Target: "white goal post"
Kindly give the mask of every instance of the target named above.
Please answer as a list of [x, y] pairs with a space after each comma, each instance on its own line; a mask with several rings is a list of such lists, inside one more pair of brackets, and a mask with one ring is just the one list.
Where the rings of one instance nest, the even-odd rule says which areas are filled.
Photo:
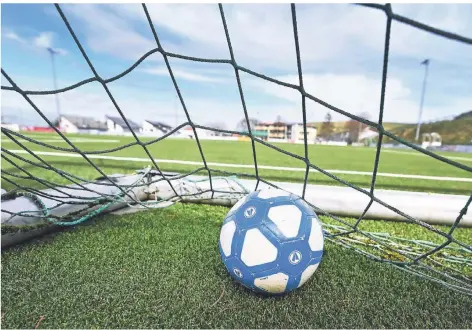
[[[229, 206], [233, 205], [245, 194], [256, 189], [256, 180], [217, 177], [212, 180], [213, 192], [208, 177], [193, 175], [184, 177], [174, 174], [168, 177], [180, 196], [176, 195], [166, 180], [155, 181], [162, 177], [155, 173], [148, 173], [154, 182], [146, 185], [147, 175], [142, 174], [128, 175], [116, 174], [111, 176], [116, 182], [117, 186], [111, 185], [104, 179], [84, 185], [88, 190], [69, 188], [61, 188], [44, 190], [44, 196], [38, 196], [44, 206], [51, 210], [49, 215], [59, 217], [80, 211], [84, 206], [84, 199], [92, 200], [103, 195], [113, 196], [120, 193], [119, 187], [132, 187], [129, 192], [130, 196], [124, 196], [111, 205], [106, 211], [112, 211], [136, 204], [136, 201], [159, 201], [158, 204], [144, 204], [137, 207], [162, 207], [176, 201], [204, 203]], [[459, 210], [466, 204], [468, 196], [399, 191], [376, 189], [375, 197], [415, 219], [431, 224], [452, 225], [456, 220]], [[321, 210], [337, 216], [359, 218], [363, 213], [370, 200], [368, 195], [347, 187], [307, 184], [304, 199]], [[27, 225], [43, 221], [43, 217], [34, 215], [40, 212], [38, 205], [28, 197], [22, 196], [2, 202], [2, 225]], [[403, 221], [407, 220], [404, 216], [378, 203], [375, 201], [363, 217], [369, 219]], [[274, 182], [280, 189], [302, 196], [303, 183]], [[472, 214], [465, 215], [461, 219], [459, 226], [472, 227]], [[87, 209], [83, 213], [88, 213], [102, 206], [98, 205]], [[261, 181], [257, 189], [271, 187]], [[65, 192], [61, 197], [57, 190]], [[75, 215], [81, 216], [81, 211]], [[68, 194], [76, 196], [71, 198]]]

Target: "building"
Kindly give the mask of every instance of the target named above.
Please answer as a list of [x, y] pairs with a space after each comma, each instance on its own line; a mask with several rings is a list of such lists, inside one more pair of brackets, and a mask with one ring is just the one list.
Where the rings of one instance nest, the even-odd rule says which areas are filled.
[[369, 127], [366, 127], [359, 133], [358, 140], [359, 143], [362, 143], [367, 146], [374, 144], [377, 139], [378, 135], [379, 135], [377, 131], [373, 130]]
[[[285, 142], [292, 142], [297, 143], [304, 142], [304, 127], [303, 123], [291, 123], [276, 122], [272, 123], [259, 123], [255, 126], [255, 130], [252, 132], [258, 132], [258, 135], [263, 136], [268, 140], [274, 142], [278, 140]], [[315, 126], [307, 124], [307, 141], [314, 142], [316, 138], [317, 134], [317, 130]]]
[[[297, 143], [304, 142], [304, 127], [303, 123], [297, 123], [293, 124], [287, 124], [287, 138], [289, 141]], [[317, 128], [313, 125], [308, 124], [306, 125], [307, 131], [307, 142], [312, 143], [314, 143], [317, 137]]]
[[[268, 135], [268, 131], [266, 130], [251, 130], [252, 136], [255, 138], [257, 138], [264, 141], [267, 141]], [[238, 140], [243, 141], [250, 141], [250, 140], [249, 136], [236, 134], [231, 135], [238, 138]], [[242, 132], [247, 134], [249, 133], [247, 130]]]
[[20, 127], [19, 124], [7, 123], [1, 123], [1, 127], [4, 128], [5, 128], [12, 131], [18, 132], [20, 131]]
[[[181, 133], [182, 137], [194, 139], [195, 138], [195, 134], [193, 129], [191, 126], [187, 126], [181, 130]], [[196, 133], [199, 138], [203, 138], [204, 139], [208, 137], [213, 136], [213, 132], [212, 131], [200, 128], [195, 128]]]
[[59, 119], [58, 126], [61, 131], [68, 133], [81, 133], [96, 134], [107, 131], [107, 127], [106, 123], [102, 122], [90, 117], [85, 117], [69, 115], [62, 115]]
[[[343, 132], [339, 132], [331, 134], [330, 136], [326, 138], [327, 141], [338, 142], [345, 142], [347, 145], [348, 140], [350, 140], [350, 135], [349, 131], [341, 131]], [[352, 141], [351, 142], [352, 144]]]
[[258, 131], [260, 135], [264, 135], [267, 136], [267, 139], [280, 139], [282, 140], [287, 138], [287, 126], [285, 123], [281, 122], [268, 123], [268, 122], [264, 123], [262, 122], [257, 124], [256, 123], [254, 131]]
[[[105, 119], [106, 119], [106, 123], [107, 129], [109, 133], [129, 133], [131, 132], [126, 123], [121, 117], [110, 116], [106, 116]], [[128, 119], [127, 120], [130, 128], [136, 133], [140, 133], [141, 129], [139, 125], [132, 121]]]
[[161, 136], [168, 133], [168, 132], [172, 130], [172, 127], [164, 123], [156, 121], [146, 120], [142, 122], [142, 133], [148, 135]]
[[435, 132], [431, 132], [433, 133], [423, 133], [422, 136], [422, 144], [421, 146], [426, 149], [430, 147], [438, 147], [442, 146], [442, 140], [441, 136], [437, 133]]

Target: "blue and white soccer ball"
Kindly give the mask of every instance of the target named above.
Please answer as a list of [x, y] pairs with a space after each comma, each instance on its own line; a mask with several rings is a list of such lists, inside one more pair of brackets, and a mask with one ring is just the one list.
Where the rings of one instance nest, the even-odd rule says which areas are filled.
[[228, 213], [221, 228], [219, 244], [221, 257], [228, 271], [232, 277], [246, 287], [256, 292], [271, 294], [282, 294], [293, 290], [303, 285], [313, 274], [318, 267], [323, 254], [323, 245], [324, 241], [321, 223], [312, 208], [299, 197], [279, 189], [266, 189], [251, 193], [237, 202]]

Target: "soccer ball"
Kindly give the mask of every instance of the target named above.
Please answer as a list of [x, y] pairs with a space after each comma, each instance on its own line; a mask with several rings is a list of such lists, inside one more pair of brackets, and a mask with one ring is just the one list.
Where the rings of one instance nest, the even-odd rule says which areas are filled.
[[291, 291], [301, 286], [313, 275], [321, 260], [323, 253], [323, 233], [321, 223], [312, 208], [303, 200], [297, 196], [279, 189], [266, 189], [253, 192], [237, 202], [228, 213], [223, 223], [220, 234], [219, 245], [221, 257], [230, 275], [237, 281], [246, 287], [256, 292], [270, 294], [283, 294]]

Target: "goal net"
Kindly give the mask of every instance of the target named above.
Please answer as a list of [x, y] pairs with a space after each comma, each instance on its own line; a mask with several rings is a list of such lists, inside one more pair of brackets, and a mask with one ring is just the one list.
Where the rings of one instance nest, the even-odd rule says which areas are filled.
[[[329, 104], [304, 88], [302, 61], [297, 26], [297, 13], [295, 4], [290, 5], [299, 81], [298, 85], [284, 82], [239, 65], [231, 44], [231, 34], [226, 22], [223, 5], [218, 5], [230, 55], [227, 59], [199, 58], [168, 52], [161, 45], [159, 34], [144, 3], [142, 7], [155, 41], [155, 48], [146, 53], [129, 69], [114, 77], [105, 79], [99, 75], [60, 6], [55, 6], [70, 34], [94, 75], [90, 78], [65, 88], [47, 91], [24, 91], [2, 67], [2, 74], [10, 85], [1, 89], [18, 93], [58, 136], [63, 144], [45, 142], [36, 136], [2, 127], [2, 242], [7, 242], [21, 233], [27, 236], [45, 232], [53, 228], [77, 225], [101, 214], [122, 209], [143, 209], [167, 207], [177, 202], [188, 202], [232, 206], [243, 196], [251, 191], [267, 187], [289, 190], [307, 201], [321, 217], [326, 239], [374, 260], [439, 283], [452, 289], [472, 296], [472, 246], [455, 233], [467, 223], [466, 214], [472, 200], [472, 195], [459, 200], [462, 205], [454, 204], [454, 213], [444, 213], [445, 221], [433, 221], [436, 214], [428, 214], [422, 205], [415, 202], [422, 198], [402, 192], [408, 201], [398, 204], [388, 201], [388, 194], [375, 188], [383, 142], [386, 137], [450, 166], [472, 173], [471, 167], [422, 148], [401, 138], [385, 129], [383, 123], [385, 95], [389, 58], [389, 46], [392, 22], [396, 21], [433, 34], [471, 45], [470, 39], [434, 28], [393, 13], [390, 5], [369, 4], [364, 6], [384, 12], [386, 16], [386, 26], [379, 116], [377, 121], [371, 121]], [[370, 188], [362, 188], [321, 167], [309, 152], [306, 103], [312, 101], [375, 130], [378, 134]], [[75, 139], [62, 132], [31, 99], [35, 95], [52, 95], [68, 91], [91, 82], [99, 82], [134, 139], [131, 143], [114, 148], [89, 151], [81, 150]], [[185, 121], [155, 140], [144, 139], [132, 126], [109, 88], [110, 83], [128, 74], [153, 53], [161, 53], [185, 117]], [[198, 124], [192, 119], [192, 109], [187, 106], [169, 60], [171, 58], [232, 66], [237, 84], [247, 130], [242, 132], [209, 127]], [[240, 77], [242, 72], [299, 92], [302, 106], [304, 155], [300, 156], [262, 138], [256, 134], [250, 120]], [[199, 133], [200, 129], [246, 137], [250, 142], [253, 160], [252, 173], [232, 172], [209, 162], [204, 151]], [[201, 161], [199, 167], [191, 171], [181, 170], [177, 165], [173, 172], [163, 172], [159, 155], [152, 152], [149, 148], [169, 138], [184, 127], [190, 127]], [[303, 183], [278, 182], [264, 178], [260, 169], [268, 166], [260, 163], [257, 150], [260, 144], [285, 156], [295, 158], [305, 163]], [[115, 169], [120, 167], [119, 162], [112, 171], [102, 168], [101, 161], [108, 153], [140, 147], [148, 157], [147, 166], [137, 163], [133, 174]], [[373, 230], [363, 226], [373, 218], [379, 220], [402, 220], [403, 230]], [[329, 178], [344, 190], [340, 191], [335, 187], [328, 188], [310, 183], [309, 177], [312, 172], [318, 172]], [[92, 178], [72, 169], [78, 163], [94, 170]], [[58, 169], [53, 160], [63, 156], [71, 160], [67, 167]], [[348, 212], [356, 201], [346, 202], [354, 196], [362, 196], [356, 210]], [[320, 201], [329, 197], [337, 207], [331, 208]], [[40, 146], [42, 151], [33, 151], [33, 146]], [[401, 235], [402, 231], [414, 233], [408, 236]], [[443, 197], [436, 197], [439, 204]], [[384, 210], [376, 213], [375, 208]]]

